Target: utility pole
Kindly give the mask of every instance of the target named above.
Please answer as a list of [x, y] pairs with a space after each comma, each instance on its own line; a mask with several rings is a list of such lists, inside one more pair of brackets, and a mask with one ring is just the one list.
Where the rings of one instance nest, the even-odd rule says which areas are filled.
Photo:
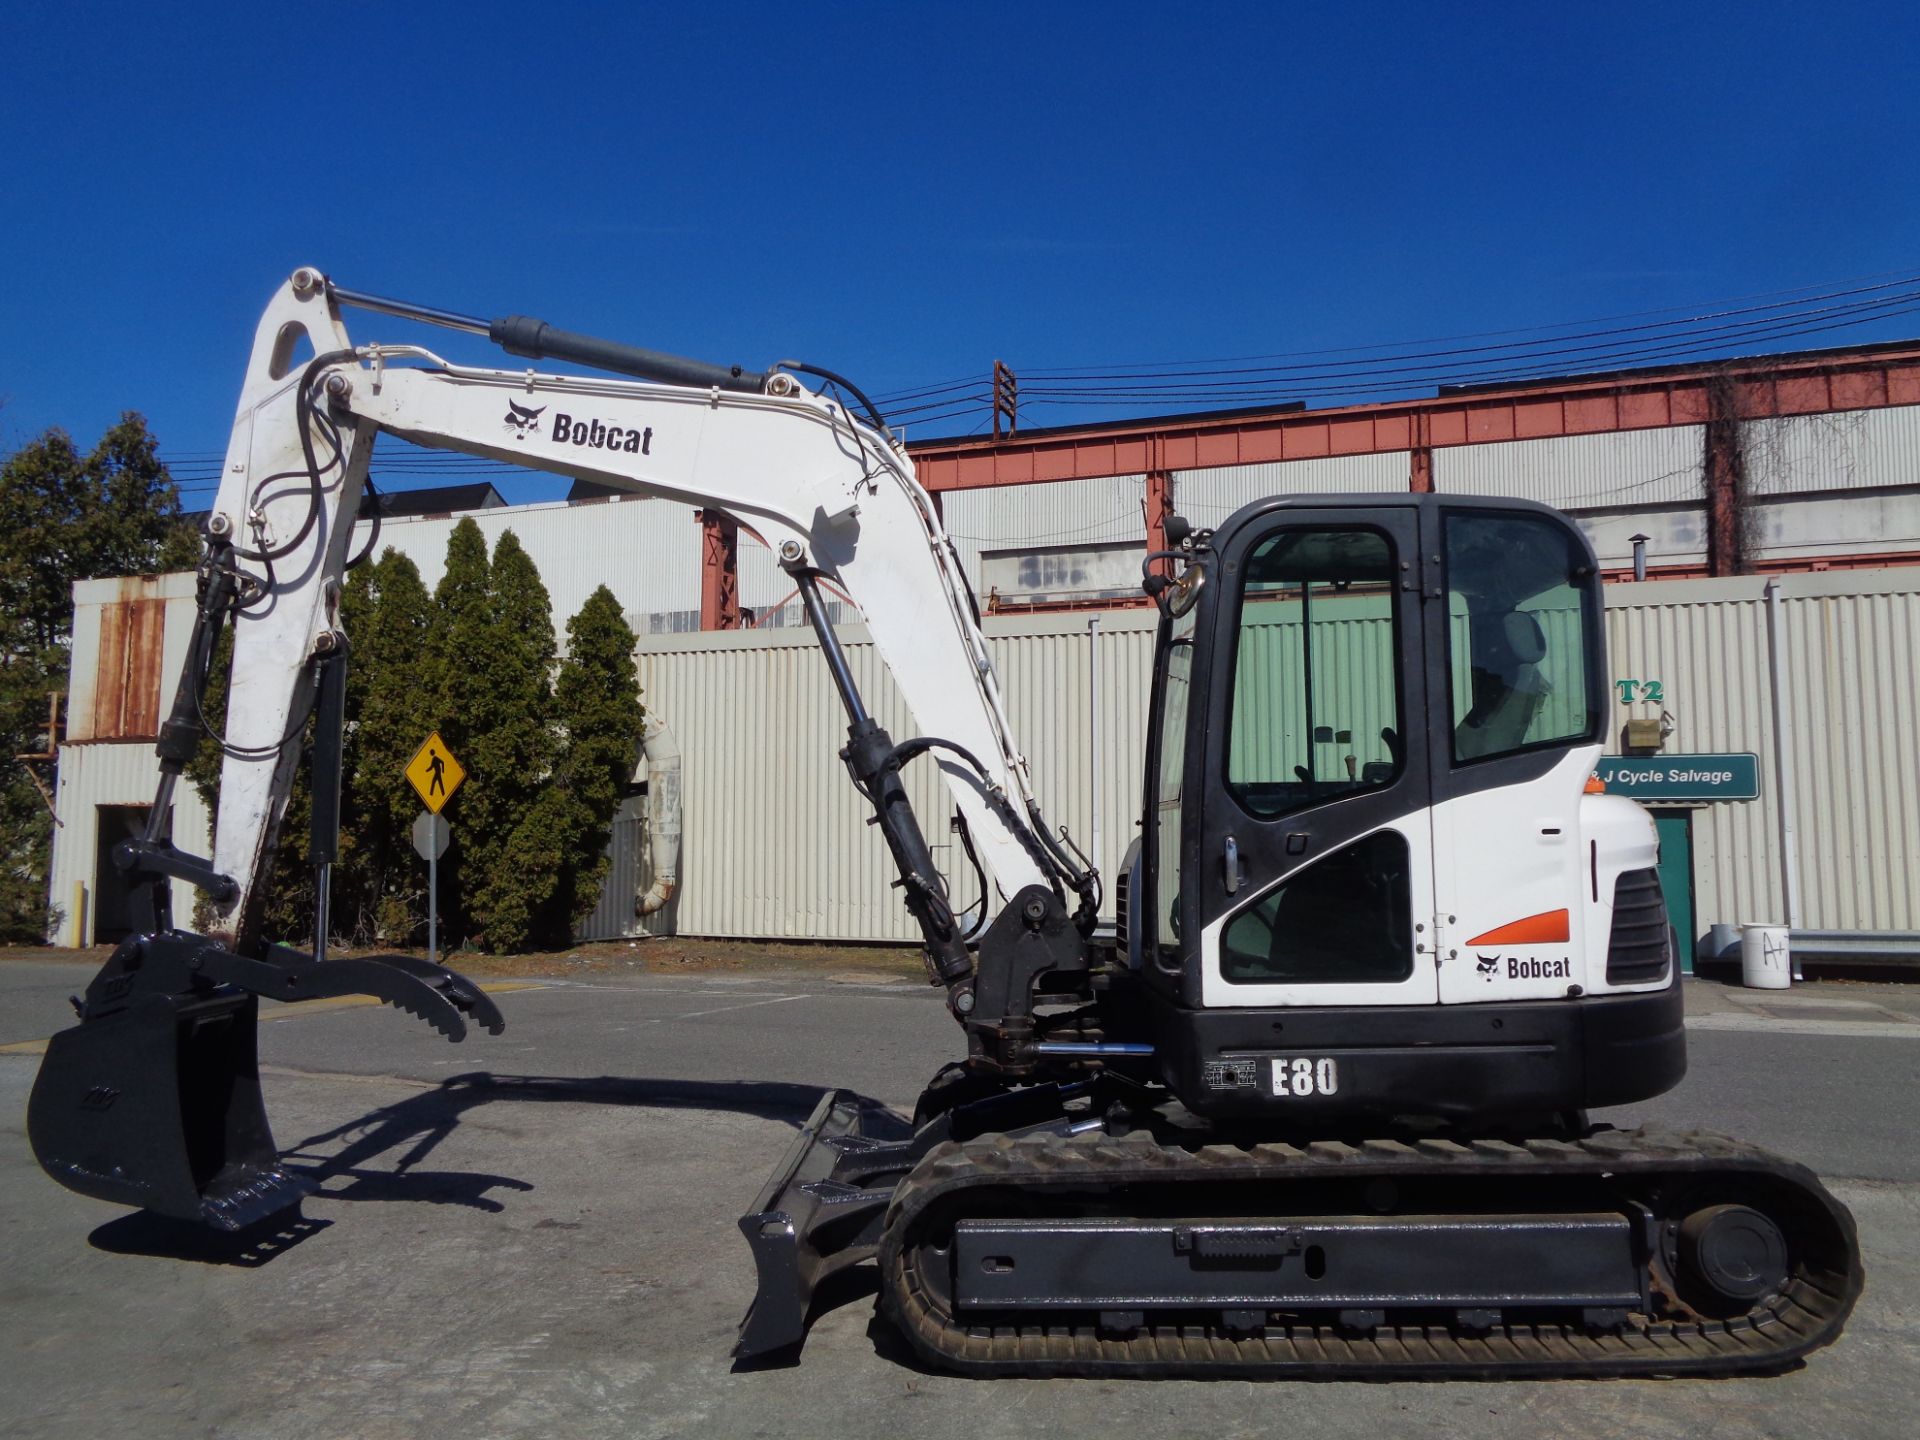
[[993, 365], [992, 396], [993, 400], [993, 435], [996, 440], [1003, 438], [1003, 417], [1005, 424], [1004, 435], [1009, 438], [1016, 432], [1018, 385], [1015, 373], [1000, 360], [996, 359]]

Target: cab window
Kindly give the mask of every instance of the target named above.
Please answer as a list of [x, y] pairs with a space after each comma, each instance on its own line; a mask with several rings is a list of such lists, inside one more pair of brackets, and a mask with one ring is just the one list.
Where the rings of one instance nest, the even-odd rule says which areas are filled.
[[1170, 622], [1166, 648], [1162, 651], [1158, 725], [1159, 757], [1154, 786], [1153, 834], [1150, 843], [1154, 928], [1152, 940], [1164, 965], [1177, 965], [1180, 950], [1179, 919], [1180, 854], [1187, 727], [1198, 606]]
[[1594, 579], [1583, 550], [1567, 530], [1545, 517], [1518, 513], [1454, 511], [1444, 517], [1452, 751], [1455, 764], [1469, 764], [1523, 751], [1597, 738], [1603, 720], [1588, 661], [1599, 642]]
[[1257, 818], [1273, 818], [1343, 797], [1392, 785], [1404, 766], [1392, 546], [1385, 534], [1363, 528], [1277, 530], [1254, 548], [1247, 559], [1241, 588], [1227, 754], [1227, 789], [1237, 803]]

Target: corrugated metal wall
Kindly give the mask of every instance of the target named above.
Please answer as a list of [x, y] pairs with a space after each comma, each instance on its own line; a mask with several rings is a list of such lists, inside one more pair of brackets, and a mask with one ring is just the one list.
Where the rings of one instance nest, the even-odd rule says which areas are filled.
[[665, 911], [646, 916], [636, 915], [635, 901], [649, 889], [653, 880], [646, 835], [647, 796], [637, 795], [624, 800], [612, 824], [608, 848], [609, 868], [597, 906], [576, 930], [581, 941], [607, 940], [645, 935], [674, 933], [673, 923], [677, 910], [677, 901], [670, 901]]
[[[894, 890], [890, 865], [836, 754], [845, 741], [845, 715], [809, 632], [756, 632], [643, 638], [638, 659], [646, 702], [673, 728], [683, 747], [684, 814], [678, 928], [685, 934], [908, 940], [916, 934]], [[1144, 614], [989, 618], [986, 627], [1016, 733], [1027, 748], [1044, 810], [1084, 845], [1092, 846], [1097, 792], [1102, 872], [1111, 876], [1134, 832], [1143, 754], [1152, 621]], [[971, 904], [978, 893], [957, 839], [947, 827], [952, 808], [933, 765], [923, 760], [908, 772], [908, 789], [958, 905]], [[874, 716], [899, 739], [918, 733], [862, 626], [841, 631], [855, 677]], [[1094, 665], [1102, 697], [1099, 764], [1092, 745]]]
[[[638, 655], [645, 702], [672, 725], [684, 752], [683, 889], [673, 917], [681, 934], [910, 941], [913, 937], [879, 842], [837, 759], [846, 723], [808, 631], [643, 636]], [[1781, 604], [1800, 858], [1801, 926], [1813, 928], [1920, 930], [1920, 765], [1912, 733], [1920, 702], [1920, 574], [1899, 570], [1781, 576]], [[1784, 920], [1764, 581], [1749, 578], [1608, 587], [1609, 677], [1662, 681], [1664, 707], [1608, 702], [1610, 738], [1629, 715], [1671, 714], [1670, 752], [1754, 751], [1761, 757], [1762, 799], [1700, 807], [1693, 822], [1699, 923]], [[1092, 845], [1098, 795], [1099, 863], [1109, 882], [1135, 832], [1151, 661], [1151, 615], [1114, 612], [987, 619], [987, 632], [1015, 723], [1050, 817]], [[68, 745], [60, 760], [53, 900], [68, 906], [74, 881], [93, 882], [96, 806], [147, 803], [156, 777], [150, 744]], [[974, 898], [970, 875], [946, 823], [952, 809], [930, 763], [909, 771], [909, 788], [961, 905]], [[844, 630], [856, 676], [876, 716], [900, 739], [917, 732], [860, 627]], [[185, 848], [204, 845], [206, 816], [189, 789], [179, 796], [175, 835]], [[192, 607], [169, 606], [169, 649], [177, 649], [174, 619]], [[644, 862], [634, 856], [631, 885], [645, 887]], [[179, 914], [190, 915], [191, 897], [177, 886]]]
[[[1704, 557], [1704, 520], [1700, 508], [1703, 431], [1686, 427], [1439, 448], [1434, 453], [1434, 483], [1440, 492], [1525, 495], [1578, 513], [1607, 565], [1625, 563], [1631, 533], [1650, 533], [1649, 555], [1654, 564], [1698, 562]], [[1920, 406], [1750, 422], [1746, 430], [1755, 496], [1843, 491], [1843, 497], [1797, 500], [1778, 513], [1761, 508], [1762, 554], [1788, 555], [1896, 548], [1920, 541], [1920, 504], [1911, 487], [1920, 474]], [[559, 631], [598, 583], [607, 583], [639, 630], [690, 628], [700, 604], [700, 534], [693, 508], [670, 501], [623, 498], [584, 506], [550, 503], [473, 514], [491, 546], [507, 528], [517, 533], [550, 590]], [[981, 552], [1144, 541], [1144, 476], [1131, 475], [948, 492], [942, 498], [945, 520], [975, 591], [985, 596]], [[1246, 503], [1276, 494], [1406, 491], [1410, 457], [1402, 452], [1175, 471], [1173, 504], [1199, 526], [1215, 525]], [[385, 521], [380, 542], [412, 557], [430, 588], [442, 573], [452, 517], [410, 517]], [[790, 595], [792, 586], [765, 548], [744, 535], [739, 550], [739, 600], [751, 610], [764, 613]], [[762, 615], [762, 624], [796, 623], [798, 608], [789, 604], [780, 616]]]
[[[845, 724], [821, 663], [804, 634], [658, 637], [641, 645], [646, 696], [683, 738], [688, 784], [681, 933], [907, 940], [913, 935], [888, 881], [886, 860], [836, 759]], [[1920, 713], [1920, 672], [1884, 657], [1920, 653], [1920, 577], [1897, 571], [1782, 577], [1801, 863], [1802, 926], [1818, 928], [1920, 929], [1920, 771], [1907, 718]], [[1611, 678], [1661, 679], [1675, 727], [1669, 751], [1753, 751], [1761, 755], [1762, 800], [1700, 807], [1694, 823], [1699, 923], [1784, 919], [1763, 581], [1759, 579], [1618, 585], [1607, 591]], [[1088, 616], [988, 618], [988, 631], [1011, 709], [1050, 816], [1090, 845], [1096, 783], [1100, 807], [1100, 866], [1110, 879], [1135, 831], [1151, 659], [1150, 617], [1110, 612], [1098, 617], [1100, 758], [1092, 751]], [[912, 792], [962, 903], [974, 894], [944, 821], [951, 809], [930, 770], [911, 776]], [[861, 629], [844, 632], [862, 689], [897, 738], [913, 732]], [[1610, 740], [1625, 719], [1656, 707], [1620, 705], [1609, 700]]]
[[[160, 711], [172, 701], [172, 686], [182, 664], [193, 618], [196, 578], [191, 572], [148, 577], [131, 577], [79, 581], [74, 586], [75, 607], [64, 737], [70, 742], [156, 736]], [[140, 644], [130, 646], [130, 610], [142, 611]]]
[[1144, 475], [1121, 476], [946, 492], [941, 498], [944, 526], [954, 542], [970, 584], [984, 597], [979, 555], [986, 550], [1025, 549], [1144, 540]]
[[1386, 453], [1174, 471], [1173, 500], [1176, 511], [1200, 528], [1215, 526], [1244, 505], [1275, 495], [1408, 490], [1410, 482], [1410, 458], [1406, 452]]
[[[1914, 758], [1913, 723], [1920, 710], [1920, 575], [1896, 571], [1781, 576], [1782, 659], [1796, 822], [1801, 927], [1821, 929], [1910, 930], [1920, 928], [1920, 763]], [[1658, 582], [1610, 587], [1607, 593], [1611, 678], [1659, 679], [1665, 688], [1664, 706], [1613, 704], [1612, 741], [1627, 715], [1651, 716], [1664, 707], [1676, 726], [1666, 749], [1678, 753], [1755, 751], [1760, 757], [1761, 798], [1756, 802], [1706, 805], [1696, 810], [1693, 828], [1698, 923], [1786, 922], [1780, 832], [1780, 785], [1774, 749], [1765, 582], [1752, 577], [1720, 581]]]
[[1745, 426], [1749, 485], [1757, 495], [1905, 486], [1920, 478], [1920, 405], [1875, 410], [1825, 413], [1750, 422]]
[[[91, 943], [96, 877], [99, 806], [149, 806], [159, 777], [152, 743], [131, 743], [69, 744], [60, 750], [56, 791], [57, 825], [49, 887], [51, 902], [63, 912], [63, 921], [52, 938], [63, 944], [74, 943], [74, 896], [76, 884], [86, 887], [86, 928], [78, 943]], [[175, 790], [173, 836], [177, 845], [190, 852], [205, 855], [211, 820], [193, 787], [184, 783]], [[196, 892], [185, 881], [174, 881], [173, 902], [176, 924], [190, 924]]]
[[1567, 511], [1695, 502], [1701, 496], [1704, 434], [1701, 426], [1682, 427], [1437, 448], [1434, 453], [1434, 484], [1441, 493], [1526, 496]]
[[1810, 928], [1917, 929], [1915, 894], [1920, 885], [1920, 762], [1916, 762], [1914, 723], [1920, 712], [1920, 599], [1911, 588], [1850, 595], [1845, 580], [1825, 582], [1832, 593], [1821, 593], [1820, 577], [1797, 577], [1782, 586], [1782, 622], [1791, 676], [1786, 712], [1794, 741], [1794, 785], [1798, 815], [1817, 817], [1817, 826], [1803, 822], [1798, 848], [1803, 924]]
[[[599, 584], [607, 584], [636, 628], [645, 628], [643, 617], [699, 609], [701, 533], [692, 507], [665, 500], [620, 498], [581, 505], [555, 503], [473, 512], [472, 516], [492, 550], [503, 532], [512, 529], [537, 568], [550, 597], [556, 631], [564, 640], [565, 626]], [[390, 547], [413, 560], [430, 591], [444, 574], [448, 538], [458, 519], [450, 517], [407, 518], [384, 521], [378, 545], [382, 551]]]

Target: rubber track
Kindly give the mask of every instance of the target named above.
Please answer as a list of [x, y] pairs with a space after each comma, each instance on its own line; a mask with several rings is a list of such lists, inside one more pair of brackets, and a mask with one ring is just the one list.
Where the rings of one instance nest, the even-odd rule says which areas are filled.
[[[882, 1308], [924, 1359], [941, 1368], [972, 1375], [1402, 1379], [1731, 1374], [1776, 1370], [1835, 1339], [1864, 1284], [1853, 1217], [1805, 1167], [1718, 1134], [1601, 1131], [1580, 1141], [1381, 1141], [1184, 1149], [1163, 1146], [1142, 1132], [1126, 1137], [990, 1137], [934, 1148], [895, 1191], [879, 1251]], [[1794, 1188], [1832, 1221], [1833, 1233], [1818, 1239], [1788, 1234], [1793, 1254], [1811, 1247], [1845, 1254], [1836, 1269], [1798, 1267], [1783, 1293], [1747, 1315], [1724, 1321], [1659, 1321], [1637, 1314], [1617, 1333], [1558, 1323], [1507, 1324], [1477, 1336], [1437, 1324], [1380, 1326], [1369, 1338], [1315, 1323], [1268, 1325], [1262, 1334], [1237, 1334], [1203, 1324], [1148, 1324], [1126, 1339], [1051, 1317], [1019, 1325], [957, 1321], [919, 1284], [911, 1256], [918, 1226], [930, 1208], [970, 1189], [1246, 1181], [1269, 1186], [1291, 1179], [1410, 1177], [1415, 1173], [1454, 1177], [1606, 1176], [1625, 1181], [1764, 1175]]]

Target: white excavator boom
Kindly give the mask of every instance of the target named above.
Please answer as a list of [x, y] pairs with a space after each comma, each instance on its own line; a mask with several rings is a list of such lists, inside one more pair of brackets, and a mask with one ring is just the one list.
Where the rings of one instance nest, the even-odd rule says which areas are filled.
[[[225, 905], [230, 935], [242, 940], [288, 794], [298, 747], [290, 743], [311, 704], [312, 658], [336, 647], [341, 580], [374, 438], [384, 430], [423, 446], [452, 450], [722, 511], [764, 540], [791, 574], [828, 579], [854, 601], [917, 723], [958, 749], [933, 751], [1000, 901], [1029, 885], [1053, 886], [1057, 877], [1040, 860], [1039, 821], [1026, 762], [1013, 740], [996, 675], [953, 549], [904, 450], [891, 436], [779, 369], [755, 389], [457, 366], [416, 345], [352, 345], [340, 318], [340, 296], [316, 270], [300, 270], [276, 293], [259, 325], [209, 532], [234, 544], [243, 572], [259, 582], [258, 601], [238, 610], [213, 865], [240, 887]], [[367, 307], [433, 319], [434, 314], [379, 301]], [[522, 339], [547, 327], [519, 321]]]

